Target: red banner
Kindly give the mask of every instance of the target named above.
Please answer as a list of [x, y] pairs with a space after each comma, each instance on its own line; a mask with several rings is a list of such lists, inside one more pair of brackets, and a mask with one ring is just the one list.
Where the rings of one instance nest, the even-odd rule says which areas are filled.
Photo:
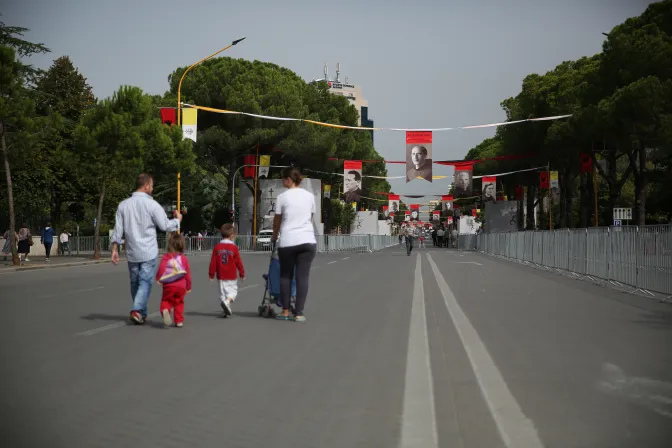
[[406, 131], [406, 144], [428, 144], [432, 143], [432, 131]]
[[254, 165], [256, 165], [256, 156], [254, 155], [245, 155], [244, 158], [244, 165], [252, 165], [250, 166], [245, 166], [244, 169], [243, 177], [246, 178], [254, 178], [256, 170]]
[[591, 173], [593, 170], [593, 165], [592, 156], [589, 154], [581, 152], [580, 155], [580, 173]]
[[477, 209], [472, 209], [472, 217], [477, 217], [478, 211]]
[[176, 123], [176, 108], [161, 108], [160, 110], [162, 123], [171, 126]]
[[441, 195], [441, 200], [444, 201], [453, 201], [453, 196], [451, 195], [443, 195], [442, 197]]
[[345, 160], [344, 163], [344, 170], [357, 170], [361, 171], [362, 169], [362, 161]]
[[399, 201], [401, 196], [393, 194], [388, 194], [388, 199], [392, 201]]
[[543, 171], [541, 172], [540, 173], [540, 189], [549, 189], [550, 187], [549, 172], [547, 171]]
[[521, 185], [517, 185], [516, 188], [515, 193], [515, 197], [517, 201], [522, 201], [523, 199], [524, 194], [523, 193], [523, 186]]

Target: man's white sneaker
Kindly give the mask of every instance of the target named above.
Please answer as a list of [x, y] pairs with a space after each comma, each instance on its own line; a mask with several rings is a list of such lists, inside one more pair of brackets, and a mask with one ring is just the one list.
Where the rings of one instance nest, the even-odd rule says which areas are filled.
[[169, 326], [172, 324], [172, 320], [171, 317], [170, 312], [168, 309], [164, 309], [162, 312], [162, 314], [164, 325]]
[[232, 315], [231, 304], [229, 300], [230, 299], [225, 299], [225, 300], [221, 302], [221, 306], [226, 316], [230, 316]]

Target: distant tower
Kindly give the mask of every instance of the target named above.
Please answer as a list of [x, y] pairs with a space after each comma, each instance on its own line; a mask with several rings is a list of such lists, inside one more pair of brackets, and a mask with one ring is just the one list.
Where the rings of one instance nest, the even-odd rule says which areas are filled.
[[324, 69], [324, 81], [329, 81], [328, 76], [328, 67], [327, 62], [325, 62]]
[[337, 63], [336, 73], [336, 77], [335, 81], [338, 83], [340, 83], [340, 63]]

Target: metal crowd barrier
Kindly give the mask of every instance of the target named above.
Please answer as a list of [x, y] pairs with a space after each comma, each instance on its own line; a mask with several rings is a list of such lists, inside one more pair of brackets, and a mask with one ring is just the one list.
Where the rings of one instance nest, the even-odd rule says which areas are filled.
[[590, 279], [599, 283], [605, 282], [633, 293], [637, 292], [654, 297], [659, 294], [668, 296], [662, 301], [668, 301], [672, 296], [672, 225], [659, 225], [655, 226], [625, 226], [582, 229], [563, 229], [551, 231], [526, 231], [506, 233], [490, 233], [475, 235], [460, 235], [459, 248], [463, 250], [477, 250], [484, 253], [550, 270], [568, 274], [580, 278]]
[[[398, 245], [398, 237], [389, 235], [316, 235], [318, 253], [341, 252], [376, 252], [388, 247]], [[186, 255], [209, 253], [222, 238], [218, 236], [209, 236], [205, 237], [186, 237]], [[241, 252], [270, 252], [271, 248], [270, 239], [262, 237], [257, 237], [256, 242], [254, 237], [250, 235], [238, 235], [235, 242]], [[94, 255], [94, 236], [89, 236], [70, 237], [70, 246], [73, 256]], [[101, 256], [110, 256], [111, 252], [109, 236], [100, 236]], [[166, 236], [162, 235], [157, 238], [160, 254], [166, 253]], [[122, 255], [126, 247], [122, 245], [121, 249]]]

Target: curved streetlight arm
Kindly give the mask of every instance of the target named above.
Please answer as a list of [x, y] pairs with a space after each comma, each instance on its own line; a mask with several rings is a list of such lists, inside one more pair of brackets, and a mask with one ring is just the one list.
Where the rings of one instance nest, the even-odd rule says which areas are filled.
[[235, 40], [229, 45], [206, 57], [193, 64], [187, 68], [181, 77], [178, 84], [177, 99], [177, 122], [178, 126], [181, 125], [181, 117], [180, 112], [181, 100], [180, 102], [181, 94], [181, 85], [186, 75], [191, 69], [205, 61], [213, 57], [235, 45], [247, 38], [245, 37]]

